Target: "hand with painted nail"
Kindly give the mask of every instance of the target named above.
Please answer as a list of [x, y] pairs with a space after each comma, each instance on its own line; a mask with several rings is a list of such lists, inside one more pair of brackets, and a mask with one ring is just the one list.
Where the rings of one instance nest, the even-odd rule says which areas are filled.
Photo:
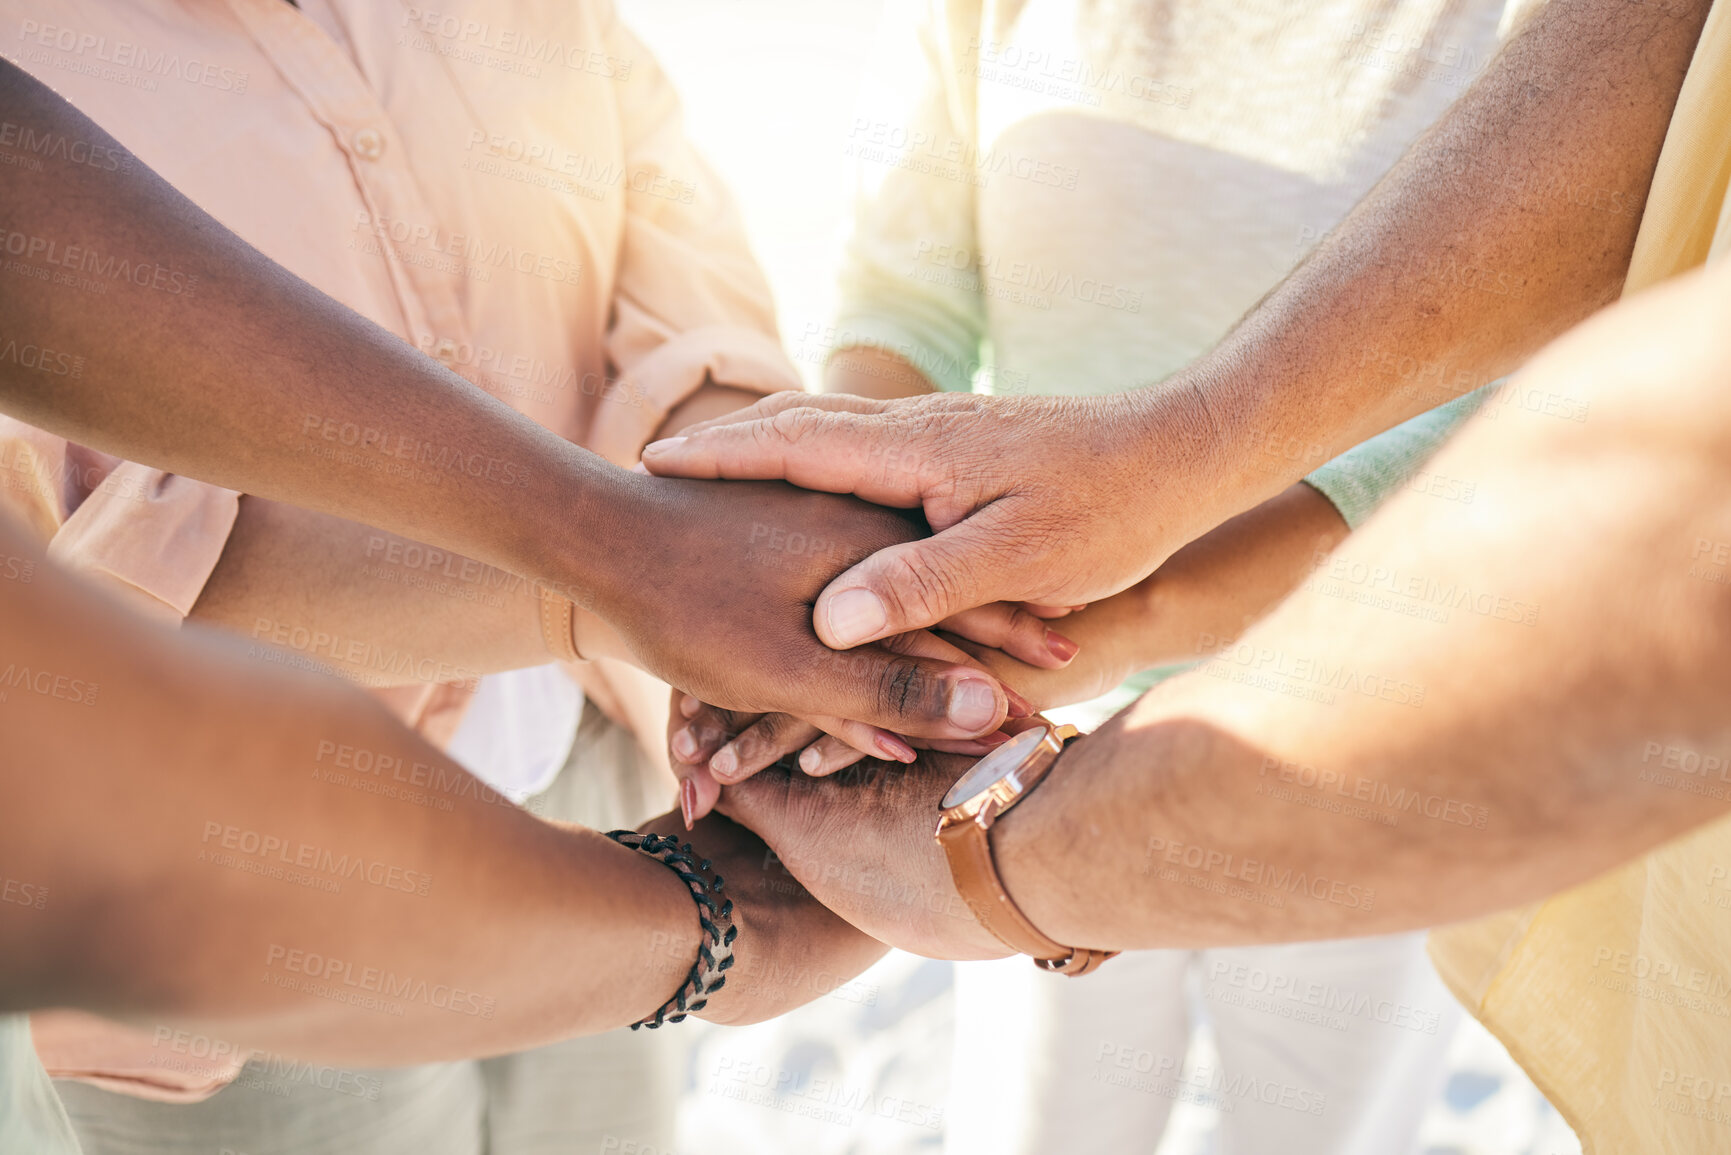
[[[980, 756], [1006, 739], [1001, 730], [975, 739], [906, 739], [890, 731], [835, 717], [798, 718], [788, 714], [727, 711], [675, 690], [670, 715], [669, 750], [672, 767], [681, 784], [681, 803], [692, 822], [710, 812], [722, 786], [738, 782], [790, 755], [805, 774], [822, 777], [870, 756], [905, 763], [915, 761], [917, 748]], [[1000, 678], [1007, 672], [1032, 675], [1037, 669], [998, 650], [952, 635], [954, 643], [923, 631], [886, 640], [885, 645], [896, 652], [965, 664], [979, 660], [957, 648], [960, 643], [1001, 660]], [[1029, 716], [1034, 710], [1016, 691], [1006, 688], [1011, 719]]]
[[[919, 517], [845, 497], [803, 491], [781, 483], [713, 483], [638, 477], [632, 483], [642, 487], [632, 548], [609, 558], [609, 576], [588, 608], [612, 625], [637, 664], [704, 701], [740, 713], [784, 712], [808, 719], [849, 720], [890, 733], [951, 741], [994, 732], [1008, 715], [1009, 699], [997, 681], [956, 650], [942, 654], [910, 643], [878, 644], [840, 654], [824, 646], [812, 628], [811, 607], [819, 592], [843, 569], [878, 550], [917, 538], [926, 531]], [[1046, 621], [1019, 607], [986, 607], [961, 623], [969, 635], [1057, 666], [1065, 660]]]
[[1195, 395], [1183, 390], [1141, 390], [1102, 398], [993, 397], [949, 393], [887, 401], [844, 394], [780, 394], [646, 447], [643, 462], [658, 476], [696, 478], [781, 478], [809, 489], [853, 494], [887, 506], [922, 510], [935, 535], [896, 544], [856, 563], [825, 587], [814, 608], [816, 633], [831, 647], [845, 649], [941, 622], [972, 607], [1008, 601], [1067, 608], [1109, 596], [1141, 580], [1180, 546], [1232, 514], [1235, 492], [1217, 483], [1213, 427]]

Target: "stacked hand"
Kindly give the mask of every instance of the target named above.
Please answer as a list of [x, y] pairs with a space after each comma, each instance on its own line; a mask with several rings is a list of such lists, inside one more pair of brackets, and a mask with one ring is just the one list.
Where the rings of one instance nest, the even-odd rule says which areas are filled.
[[[935, 536], [905, 541], [861, 560], [825, 587], [814, 608], [817, 635], [840, 650], [941, 623], [971, 607], [1005, 600], [1068, 608], [1109, 596], [1144, 577], [1177, 548], [1235, 511], [1212, 508], [1217, 430], [1194, 390], [1161, 388], [1098, 398], [1004, 398], [951, 394], [887, 401], [844, 395], [779, 394], [645, 448], [644, 465], [657, 475], [693, 478], [784, 479], [810, 489], [852, 494], [887, 506], [923, 510]], [[1155, 469], [1168, 484], [1144, 485], [1140, 479]]]
[[818, 901], [859, 930], [885, 944], [928, 957], [952, 959], [1004, 958], [1010, 951], [978, 923], [953, 884], [945, 857], [934, 837], [942, 797], [972, 762], [965, 757], [927, 752], [910, 765], [870, 759], [825, 778], [812, 778], [778, 765], [722, 792], [719, 810], [760, 835], [782, 868]]
[[[916, 515], [777, 483], [721, 484], [638, 477], [638, 547], [610, 559], [590, 609], [616, 628], [620, 641], [644, 668], [720, 708], [756, 714], [785, 709], [863, 749], [909, 756], [905, 747], [876, 745], [880, 731], [946, 741], [971, 739], [994, 732], [1010, 712], [1010, 701], [999, 684], [964, 653], [923, 634], [839, 654], [827, 648], [812, 630], [811, 604], [819, 592], [840, 570], [880, 549], [917, 539], [925, 530]], [[1042, 619], [1016, 606], [988, 605], [948, 620], [946, 629], [1029, 662], [1051, 667], [1063, 665], [1076, 647], [1051, 632]]]
[[[885, 945], [853, 927], [819, 901], [776, 863], [774, 856], [753, 831], [718, 815], [709, 817], [687, 833], [677, 811], [644, 822], [639, 832], [672, 836], [691, 845], [724, 881], [721, 896], [734, 902], [733, 919], [738, 931], [733, 964], [722, 989], [711, 997], [699, 1017], [719, 1023], [742, 1024], [770, 1019], [825, 992], [789, 986], [788, 977], [818, 975], [846, 978], [863, 971], [885, 952]], [[665, 948], [682, 959], [695, 956], [698, 924], [693, 910], [689, 935], [670, 936]]]

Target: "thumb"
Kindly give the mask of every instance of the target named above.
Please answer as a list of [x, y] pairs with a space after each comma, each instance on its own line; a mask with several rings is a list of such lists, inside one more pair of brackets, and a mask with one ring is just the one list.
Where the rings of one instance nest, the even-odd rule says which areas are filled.
[[825, 645], [844, 650], [893, 635], [931, 627], [956, 614], [1006, 598], [999, 587], [1027, 555], [1014, 538], [1014, 527], [1005, 526], [995, 532], [986, 510], [935, 536], [884, 548], [830, 581], [814, 606], [814, 628]]
[[810, 707], [798, 711], [805, 716], [824, 713], [857, 721], [900, 735], [947, 740], [970, 739], [994, 732], [1007, 716], [1011, 704], [1002, 685], [963, 654], [960, 662], [900, 653], [886, 645], [870, 645], [843, 652], [824, 648], [815, 639], [810, 643], [816, 659], [798, 688]]

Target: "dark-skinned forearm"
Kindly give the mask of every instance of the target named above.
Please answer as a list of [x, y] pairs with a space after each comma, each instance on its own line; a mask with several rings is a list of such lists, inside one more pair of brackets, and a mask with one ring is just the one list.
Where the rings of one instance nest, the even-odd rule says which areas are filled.
[[631, 530], [636, 489], [625, 483], [621, 471], [558, 437], [282, 269], [206, 215], [71, 106], [8, 62], [0, 62], [0, 97], [9, 120], [48, 139], [69, 139], [105, 163], [75, 163], [69, 149], [45, 154], [40, 171], [6, 168], [0, 225], [24, 242], [38, 265], [89, 254], [156, 271], [181, 292], [155, 291], [122, 282], [99, 297], [32, 276], [0, 276], [0, 314], [15, 345], [53, 353], [0, 361], [0, 406], [23, 420], [102, 451], [225, 486], [365, 521], [570, 590], [579, 598]]

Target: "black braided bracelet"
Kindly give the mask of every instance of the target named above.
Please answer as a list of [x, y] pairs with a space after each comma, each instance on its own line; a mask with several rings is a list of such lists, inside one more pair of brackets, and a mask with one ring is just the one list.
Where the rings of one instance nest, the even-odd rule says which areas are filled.
[[708, 859], [699, 859], [689, 842], [682, 845], [673, 837], [617, 829], [606, 834], [614, 841], [663, 862], [684, 881], [697, 905], [701, 936], [697, 959], [680, 989], [651, 1016], [630, 1026], [633, 1031], [643, 1027], [656, 1030], [665, 1022], [677, 1023], [706, 1006], [708, 997], [725, 986], [726, 972], [734, 963], [733, 948], [738, 929], [732, 920], [733, 900], [715, 901], [724, 886], [722, 877], [713, 873]]

